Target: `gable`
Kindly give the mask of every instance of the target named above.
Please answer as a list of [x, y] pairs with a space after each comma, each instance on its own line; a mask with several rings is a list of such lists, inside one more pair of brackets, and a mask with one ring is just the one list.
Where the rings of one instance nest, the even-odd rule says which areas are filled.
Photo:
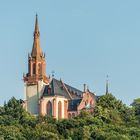
[[82, 93], [83, 95], [82, 91], [79, 90], [71, 86], [64, 83], [60, 80], [55, 79], [53, 78], [49, 85], [46, 85], [43, 93], [43, 96], [55, 96], [55, 95], [59, 96], [63, 96], [68, 99], [81, 99], [82, 97]]

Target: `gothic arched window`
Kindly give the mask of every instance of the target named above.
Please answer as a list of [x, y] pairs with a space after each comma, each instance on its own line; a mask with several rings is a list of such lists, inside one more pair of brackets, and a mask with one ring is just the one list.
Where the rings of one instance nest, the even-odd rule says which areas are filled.
[[38, 73], [40, 76], [41, 72], [41, 64], [39, 62], [38, 67]]
[[68, 116], [69, 120], [71, 117], [71, 113], [69, 113]]
[[33, 67], [33, 74], [36, 74], [36, 64], [34, 62]]
[[75, 113], [72, 113], [72, 117], [75, 117]]
[[93, 104], [92, 99], [90, 102], [90, 106], [94, 105]]
[[58, 119], [61, 119], [62, 117], [62, 105], [60, 100], [58, 103]]
[[48, 116], [52, 116], [52, 103], [49, 101], [47, 104], [47, 114]]

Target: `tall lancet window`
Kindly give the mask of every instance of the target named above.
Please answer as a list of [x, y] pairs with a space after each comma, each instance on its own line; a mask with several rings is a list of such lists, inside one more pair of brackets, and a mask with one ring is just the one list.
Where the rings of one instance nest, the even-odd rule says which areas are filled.
[[38, 74], [41, 75], [41, 64], [39, 62], [38, 67]]
[[61, 119], [62, 117], [62, 105], [60, 100], [58, 103], [58, 119]]
[[36, 74], [36, 64], [34, 62], [33, 67], [33, 74]]
[[48, 116], [52, 116], [52, 103], [49, 101], [47, 104], [47, 114]]

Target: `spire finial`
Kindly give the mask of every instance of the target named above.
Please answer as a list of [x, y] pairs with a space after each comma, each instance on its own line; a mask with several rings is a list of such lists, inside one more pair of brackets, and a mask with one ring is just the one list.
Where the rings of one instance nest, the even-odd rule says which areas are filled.
[[52, 78], [54, 78], [55, 71], [53, 69], [52, 74]]
[[38, 16], [36, 12], [36, 16], [35, 29], [35, 33], [39, 32], [38, 21]]
[[108, 85], [108, 80], [109, 76], [107, 74], [106, 79], [106, 94], [110, 93], [109, 92]]
[[86, 84], [82, 85], [84, 86], [84, 92], [86, 92]]

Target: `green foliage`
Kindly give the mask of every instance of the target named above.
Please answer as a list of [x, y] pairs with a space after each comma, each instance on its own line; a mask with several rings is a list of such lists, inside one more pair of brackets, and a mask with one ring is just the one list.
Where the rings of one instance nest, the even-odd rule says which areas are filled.
[[0, 140], [6, 140], [4, 139], [13, 140], [17, 140], [15, 139], [22, 140], [60, 140], [58, 139], [65, 140], [140, 140], [140, 99], [135, 99], [133, 103], [132, 102], [132, 107], [128, 107], [119, 100], [118, 100], [111, 94], [106, 94], [108, 95], [100, 96], [97, 101], [97, 104], [93, 113], [86, 112], [82, 111], [77, 117], [70, 119], [55, 120], [54, 118], [46, 116], [41, 116], [35, 117], [29, 113], [25, 111], [22, 107], [22, 100], [16, 100], [14, 97], [9, 100], [7, 104], [6, 102], [3, 107], [0, 107]]
[[140, 115], [140, 98], [136, 99], [135, 99], [131, 105], [134, 107], [136, 115]]
[[140, 123], [140, 98], [136, 99], [135, 99], [131, 105], [134, 109], [136, 117], [137, 117]]
[[24, 138], [22, 133], [21, 133], [19, 128], [13, 125], [12, 127], [12, 125], [8, 126], [2, 126], [1, 124], [0, 129], [0, 138], [6, 140], [4, 139], [9, 140], [17, 140], [17, 139], [21, 140], [25, 140], [25, 138]]

